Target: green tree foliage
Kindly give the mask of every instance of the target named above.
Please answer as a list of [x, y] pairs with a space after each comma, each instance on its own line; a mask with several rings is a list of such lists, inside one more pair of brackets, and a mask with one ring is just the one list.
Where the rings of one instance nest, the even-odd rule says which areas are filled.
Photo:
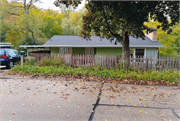
[[[159, 56], [177, 56], [175, 57], [179, 56], [179, 43], [180, 37], [179, 39], [180, 27], [179, 29], [180, 24], [178, 23], [177, 22], [174, 26], [170, 27], [172, 30], [173, 31], [169, 34], [166, 33], [168, 32], [163, 31], [162, 28], [156, 28], [160, 25], [162, 24], [160, 23], [157, 21], [156, 21], [149, 19], [149, 22], [146, 22], [145, 25], [147, 25], [149, 27], [155, 27], [153, 28], [157, 29], [157, 41], [159, 41], [164, 47], [159, 49]], [[169, 23], [171, 23], [171, 21], [169, 18]]]
[[42, 14], [43, 16], [43, 22], [44, 24], [41, 29], [45, 36], [46, 37], [50, 39], [52, 36], [57, 35], [62, 35], [63, 33], [62, 26], [61, 28], [62, 15], [57, 12], [59, 11], [55, 11], [48, 9], [49, 10], [44, 10]]
[[[90, 39], [90, 34], [92, 30], [94, 30], [96, 35], [101, 37], [105, 37], [111, 40], [115, 39], [116, 37], [117, 41], [121, 42], [123, 46], [123, 54], [127, 63], [127, 67], [129, 67], [130, 62], [129, 53], [129, 35], [131, 35], [137, 38], [139, 37], [144, 38], [145, 34], [144, 36], [143, 30], [146, 30], [146, 33], [152, 32], [154, 30], [144, 25], [144, 22], [148, 21], [149, 14], [151, 19], [157, 20], [161, 23], [163, 24], [157, 28], [162, 27], [162, 30], [170, 32], [170, 26], [173, 26], [179, 19], [179, 2], [159, 1], [152, 1], [154, 2], [146, 1], [104, 1], [106, 2], [98, 1], [91, 1], [89, 0], [87, 4], [86, 5], [87, 10], [86, 14], [83, 18], [83, 25], [81, 33], [82, 38]], [[59, 2], [64, 4], [68, 7], [70, 5], [77, 6], [82, 2], [80, 1], [68, 1], [56, 0], [54, 5], [59, 6]], [[167, 21], [168, 15], [171, 19], [171, 23], [169, 25], [168, 20]], [[120, 32], [120, 31], [121, 29], [122, 31], [122, 36]]]
[[[1, 18], [1, 33], [3, 32], [7, 32], [6, 36], [7, 36], [6, 40], [14, 45], [15, 48], [19, 48], [17, 47], [22, 44], [28, 45], [26, 44], [43, 44], [50, 38], [54, 35], [59, 35], [63, 34], [62, 28], [61, 26], [63, 15], [64, 14], [61, 14], [57, 11], [40, 9], [33, 5], [34, 3], [40, 1], [38, 0], [13, 0], [9, 2], [6, 0], [2, 0], [0, 10], [1, 10], [0, 14]], [[32, 42], [28, 41], [31, 40]]]
[[[29, 38], [36, 41], [36, 43], [40, 43], [39, 42], [37, 42], [40, 36], [41, 36], [42, 38], [43, 34], [40, 29], [41, 26], [43, 26], [42, 18], [42, 14], [41, 10], [32, 5], [32, 4], [38, 0], [32, 1], [34, 0], [28, 1], [30, 2], [26, 4], [26, 0], [20, 1], [22, 2], [16, 1], [8, 2], [7, 0], [3, 0], [1, 6], [1, 11], [3, 11], [1, 14], [1, 26], [2, 30], [7, 32], [7, 41], [12, 43], [15, 47], [15, 48], [20, 44], [24, 42], [25, 40], [29, 40]], [[42, 43], [44, 43], [42, 39], [41, 42]]]
[[81, 29], [83, 22], [83, 17], [85, 9], [82, 9], [82, 10], [75, 12], [69, 12], [71, 11], [64, 13], [63, 13], [65, 17], [62, 19], [62, 24], [63, 34], [66, 35], [80, 35], [81, 31]]
[[1, 38], [0, 42], [6, 42], [6, 32], [1, 32], [1, 36], [0, 34], [1, 37], [0, 40]]

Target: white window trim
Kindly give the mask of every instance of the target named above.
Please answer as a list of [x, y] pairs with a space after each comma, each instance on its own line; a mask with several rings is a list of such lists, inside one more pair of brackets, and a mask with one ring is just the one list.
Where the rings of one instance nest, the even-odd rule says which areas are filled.
[[[64, 53], [64, 48], [67, 48], [67, 51], [69, 50], [69, 48], [70, 48], [70, 52], [71, 55], [72, 53], [72, 47], [66, 47], [59, 47], [59, 52], [61, 55], [60, 50], [62, 48], [63, 48], [63, 55]], [[69, 52], [66, 52], [68, 53], [69, 53]]]
[[86, 53], [87, 49], [89, 49], [89, 51], [88, 56], [89, 54], [90, 56], [90, 52], [92, 48], [93, 48], [93, 56], [94, 54], [94, 48], [92, 46], [91, 48], [85, 48], [85, 54], [87, 55]]

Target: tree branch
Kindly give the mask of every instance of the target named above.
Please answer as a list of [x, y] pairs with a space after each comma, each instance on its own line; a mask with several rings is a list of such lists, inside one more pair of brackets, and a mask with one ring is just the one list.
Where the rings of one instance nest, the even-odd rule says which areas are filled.
[[22, 0], [24, 1], [23, 5], [24, 3], [24, 8], [26, 13], [28, 14], [26, 6], [26, 0]]
[[29, 29], [29, 31], [31, 32], [33, 39], [34, 37], [33, 31]]
[[103, 14], [108, 28], [108, 29], [113, 36], [118, 37], [122, 37], [118, 34], [113, 33], [111, 29], [110, 30], [110, 26], [108, 22], [104, 11]]
[[21, 16], [19, 14], [13, 13], [12, 13], [8, 11], [9, 14], [14, 15]]
[[33, 1], [31, 0], [30, 0], [28, 4], [28, 8], [27, 9], [29, 10], [31, 6]]

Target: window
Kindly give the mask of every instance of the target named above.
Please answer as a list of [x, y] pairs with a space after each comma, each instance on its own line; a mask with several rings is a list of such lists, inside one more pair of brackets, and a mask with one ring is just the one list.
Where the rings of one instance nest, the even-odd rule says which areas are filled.
[[8, 53], [10, 56], [15, 57], [17, 54], [13, 51], [15, 50], [9, 50]]
[[18, 55], [18, 51], [15, 50], [14, 53], [15, 51], [16, 55]]
[[0, 50], [0, 55], [4, 55], [4, 50]]
[[60, 53], [61, 54], [72, 54], [72, 48], [61, 48], [59, 49]]
[[135, 55], [138, 56], [144, 56], [144, 49], [136, 49]]
[[85, 48], [85, 54], [88, 55], [94, 55], [94, 48]]

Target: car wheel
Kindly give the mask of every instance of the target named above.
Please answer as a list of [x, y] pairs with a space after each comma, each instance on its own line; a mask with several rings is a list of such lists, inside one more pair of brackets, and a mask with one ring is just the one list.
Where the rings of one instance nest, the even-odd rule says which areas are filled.
[[11, 60], [8, 66], [7, 64], [7, 68], [10, 69], [14, 67], [14, 65], [12, 61]]

